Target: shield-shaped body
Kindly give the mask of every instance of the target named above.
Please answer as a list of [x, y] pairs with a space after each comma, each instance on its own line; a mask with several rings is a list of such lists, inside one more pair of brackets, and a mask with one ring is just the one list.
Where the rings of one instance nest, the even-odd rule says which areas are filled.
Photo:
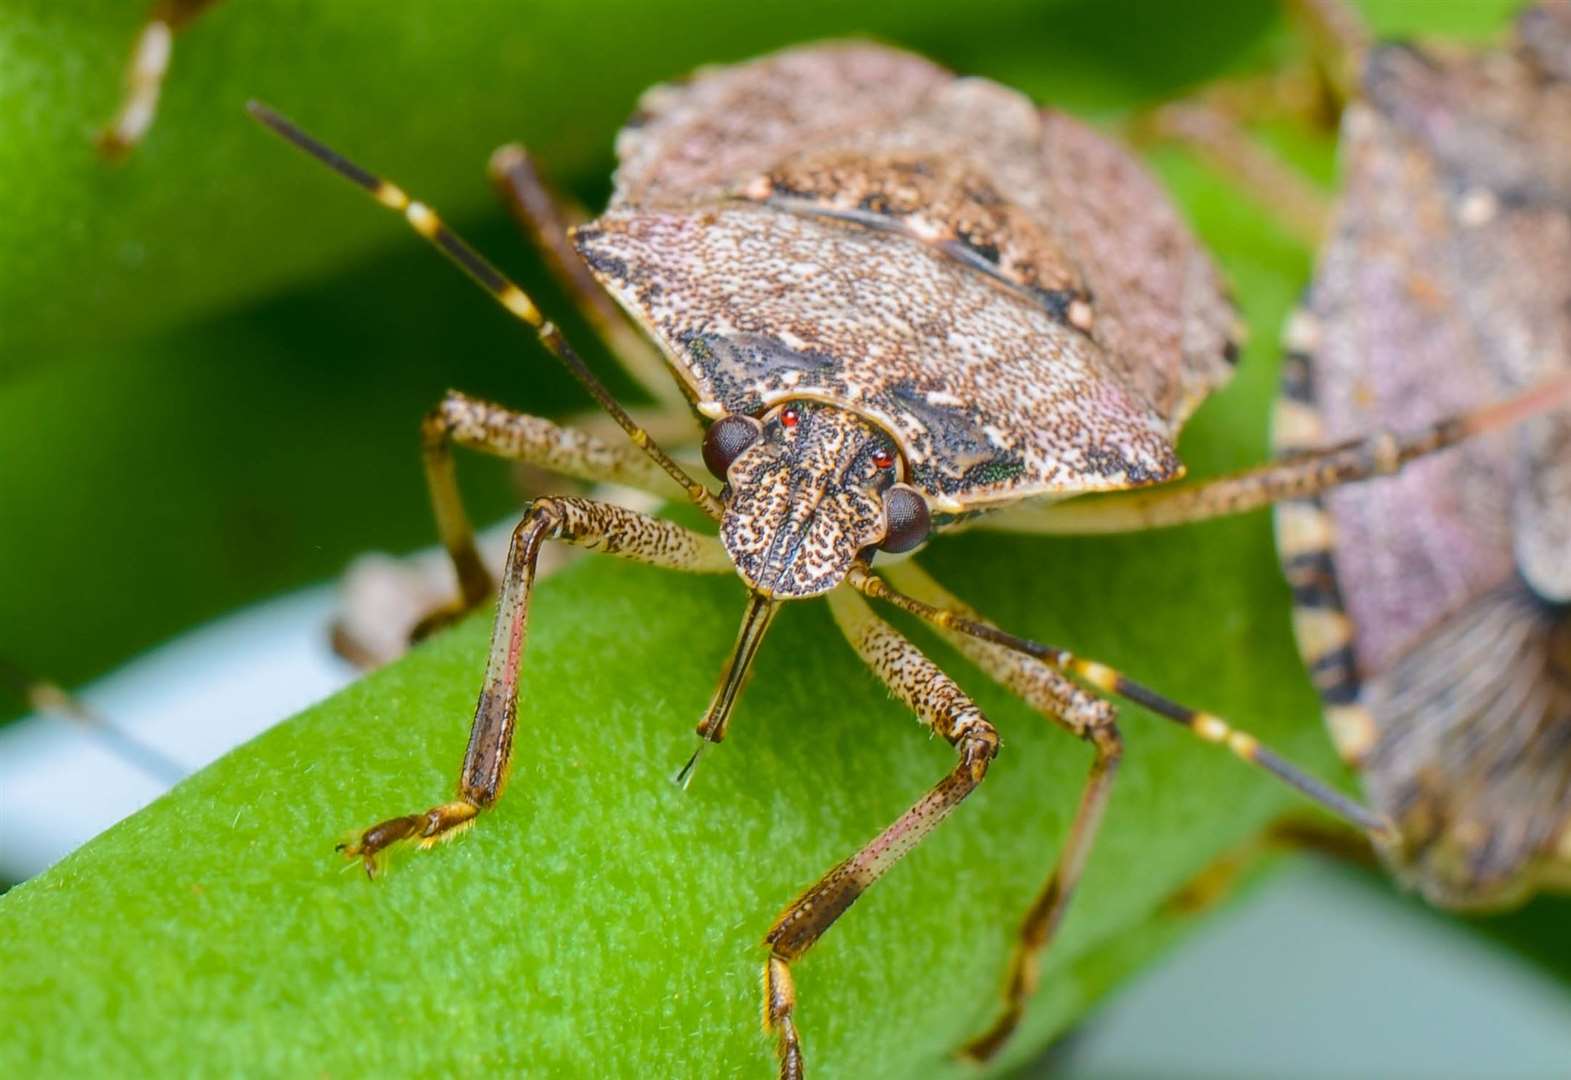
[[958, 77], [920, 58], [871, 44], [841, 43], [792, 50], [740, 66], [702, 70], [690, 82], [654, 88], [619, 139], [616, 189], [605, 215], [575, 232], [574, 243], [601, 282], [659, 344], [699, 412], [712, 420], [727, 414], [757, 414], [786, 399], [818, 400], [855, 413], [894, 438], [913, 484], [939, 515], [956, 515], [1037, 496], [1132, 487], [1169, 479], [1181, 473], [1172, 442], [1195, 405], [1230, 375], [1235, 321], [1216, 271], [1156, 184], [1126, 151], [1083, 125], [986, 79]]
[[[1318, 502], [1278, 508], [1278, 542], [1296, 598], [1295, 624], [1340, 753], [1361, 771], [1372, 803], [1397, 821], [1403, 842], [1387, 855], [1397, 873], [1436, 903], [1456, 907], [1502, 906], [1571, 877], [1571, 622], [1571, 418], [1561, 412], [1476, 440], [1392, 477], [1333, 491]], [[1480, 53], [1428, 53], [1393, 44], [1374, 49], [1365, 63], [1363, 100], [1343, 115], [1341, 195], [1304, 308], [1291, 323], [1277, 439], [1284, 452], [1385, 429], [1403, 430], [1499, 399], [1571, 366], [1571, 5], [1525, 13], [1512, 47]]]

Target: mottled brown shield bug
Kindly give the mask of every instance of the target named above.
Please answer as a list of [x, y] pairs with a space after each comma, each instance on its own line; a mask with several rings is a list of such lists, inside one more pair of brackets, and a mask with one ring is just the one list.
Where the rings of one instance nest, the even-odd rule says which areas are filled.
[[[1295, 597], [1295, 631], [1340, 755], [1361, 772], [1373, 806], [1396, 824], [1400, 840], [1380, 851], [1395, 875], [1438, 905], [1471, 910], [1519, 903], [1537, 889], [1571, 887], [1571, 501], [1571, 419], [1561, 410], [1480, 439], [1393, 476], [1277, 507], [1278, 546]], [[1561, 0], [1524, 9], [1509, 42], [1487, 49], [1371, 42], [1356, 14], [1326, 0], [1298, 4], [1323, 52], [1340, 118], [1340, 190], [1329, 209], [1296, 194], [1294, 215], [1320, 249], [1313, 283], [1285, 333], [1285, 367], [1275, 427], [1277, 449], [1288, 456], [1383, 426], [1405, 427], [1515, 392], [1571, 369], [1571, 5]], [[1177, 134], [1197, 138], [1238, 177], [1276, 177], [1214, 101], [1168, 111], [1163, 121]], [[1258, 196], [1268, 203], [1297, 184], [1268, 182]]]
[[[1325, 700], [1330, 729], [1341, 755], [1362, 772], [1371, 802], [1397, 824], [1402, 842], [1385, 850], [1391, 869], [1435, 903], [1455, 907], [1496, 907], [1522, 900], [1539, 886], [1571, 887], [1571, 470], [1571, 419], [1562, 410], [1474, 442], [1395, 477], [1278, 508], [1279, 545], [1298, 605], [1295, 621], [1302, 650]], [[1571, 368], [1571, 5], [1559, 3], [1526, 10], [1508, 47], [1469, 53], [1381, 44], [1362, 61], [1362, 92], [1343, 114], [1342, 184], [1313, 284], [1290, 328], [1277, 442], [1284, 452], [1345, 437], [1374, 423], [1401, 424], [1500, 396]]]
[[[424, 453], [440, 531], [459, 575], [459, 612], [486, 603], [494, 593], [454, 486], [453, 443], [586, 477], [685, 496], [718, 524], [718, 537], [591, 498], [536, 498], [515, 531], [497, 597], [495, 631], [456, 799], [370, 827], [345, 851], [375, 873], [378, 853], [404, 839], [428, 846], [462, 831], [501, 796], [511, 756], [528, 605], [541, 545], [553, 539], [677, 570], [738, 573], [749, 596], [738, 639], [699, 730], [701, 747], [721, 740], [753, 659], [781, 603], [825, 594], [839, 627], [875, 674], [958, 754], [954, 768], [881, 834], [833, 868], [783, 911], [765, 937], [764, 1016], [786, 1078], [803, 1075], [791, 967], [854, 901], [983, 781], [999, 747], [998, 733], [962, 690], [865, 602], [880, 599], [937, 625], [978, 665], [1096, 750], [1090, 776], [1057, 866], [1024, 918], [996, 1021], [960, 1052], [986, 1060], [1014, 1029], [1037, 979], [1037, 957], [1062, 917], [1091, 847], [1123, 749], [1112, 706], [1073, 681], [1137, 702], [1278, 777], [1361, 829], [1380, 834], [1385, 823], [1217, 717], [1173, 703], [1106, 666], [1000, 630], [967, 610], [909, 561], [875, 574], [872, 560], [958, 526], [1030, 529], [1054, 519], [1036, 508], [1076, 494], [1153, 486], [1181, 475], [1173, 440], [1190, 413], [1232, 371], [1235, 320], [1217, 272], [1157, 185], [1121, 146], [986, 79], [960, 78], [920, 58], [876, 45], [844, 43], [799, 48], [648, 91], [619, 139], [615, 190], [606, 213], [569, 233], [519, 153], [499, 153], [493, 169], [596, 323], [618, 336], [646, 379], [673, 378], [706, 428], [702, 459], [722, 485], [718, 494], [696, 479], [620, 407], [526, 294], [446, 228], [430, 208], [329, 150], [262, 105], [252, 111], [264, 123], [396, 211], [536, 333], [630, 436], [622, 446], [453, 392], [426, 418]], [[1376, 474], [1565, 396], [1560, 386], [1401, 436], [1385, 434], [1188, 490], [1168, 506], [1206, 517]], [[607, 312], [600, 285], [658, 348], [654, 355]]]

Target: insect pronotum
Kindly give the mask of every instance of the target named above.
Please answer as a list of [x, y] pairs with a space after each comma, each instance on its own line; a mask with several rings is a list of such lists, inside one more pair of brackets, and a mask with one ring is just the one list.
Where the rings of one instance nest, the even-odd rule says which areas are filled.
[[[1287, 783], [1357, 828], [1384, 837], [1389, 824], [1218, 717], [1171, 701], [1106, 665], [1003, 631], [968, 611], [909, 561], [875, 573], [876, 553], [911, 551], [945, 528], [1010, 523], [1007, 506], [1156, 484], [1182, 473], [1172, 442], [1191, 410], [1232, 372], [1235, 321], [1217, 273], [1157, 186], [1125, 150], [1086, 127], [988, 80], [959, 78], [918, 57], [874, 45], [843, 43], [800, 48], [650, 90], [619, 139], [616, 188], [606, 213], [549, 244], [568, 246], [655, 345], [706, 429], [702, 459], [723, 486], [717, 495], [680, 466], [615, 401], [526, 294], [442, 224], [434, 210], [322, 145], [264, 106], [252, 105], [256, 118], [396, 212], [524, 323], [628, 434], [619, 446], [452, 392], [424, 423], [425, 461], [440, 533], [457, 569], [462, 597], [434, 622], [487, 602], [493, 593], [455, 487], [452, 444], [686, 497], [720, 526], [717, 537], [590, 498], [536, 498], [515, 531], [497, 595], [495, 630], [455, 799], [374, 825], [344, 849], [374, 875], [379, 853], [402, 840], [429, 846], [470, 826], [503, 792], [516, 725], [518, 678], [537, 555], [553, 539], [685, 572], [737, 572], [749, 594], [738, 639], [699, 727], [700, 746], [722, 740], [749, 665], [781, 603], [823, 595], [853, 648], [890, 690], [956, 750], [956, 765], [903, 815], [787, 905], [765, 936], [764, 1015], [785, 1078], [804, 1073], [792, 969], [839, 915], [983, 781], [1000, 745], [996, 730], [960, 687], [868, 606], [886, 601], [938, 626], [983, 669], [1094, 749], [1094, 762], [1057, 866], [1023, 920], [995, 1022], [958, 1052], [977, 1061], [993, 1056], [1016, 1026], [1037, 980], [1037, 958], [1061, 920], [1092, 845], [1123, 749], [1114, 707], [1081, 685], [1137, 702]], [[1213, 515], [1392, 471], [1408, 460], [1563, 400], [1563, 383], [1403, 435], [1384, 433], [1189, 490], [1178, 517]]]

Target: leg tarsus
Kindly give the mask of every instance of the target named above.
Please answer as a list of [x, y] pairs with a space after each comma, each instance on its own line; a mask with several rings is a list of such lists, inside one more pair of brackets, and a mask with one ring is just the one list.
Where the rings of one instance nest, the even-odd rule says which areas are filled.
[[804, 1058], [800, 1039], [794, 1023], [795, 989], [788, 962], [784, 957], [772, 953], [764, 967], [764, 1031], [776, 1035], [780, 1080], [802, 1080], [804, 1073]]
[[977, 1063], [987, 1062], [1005, 1045], [1023, 1017], [1027, 1005], [1039, 982], [1041, 957], [1061, 923], [1079, 883], [1088, 856], [1094, 844], [1123, 752], [1123, 741], [1117, 726], [1109, 722], [1084, 734], [1097, 750], [1077, 810], [1055, 870], [1023, 919], [1004, 985], [1004, 1006], [1000, 1017], [983, 1033], [959, 1049], [957, 1057]]
[[386, 820], [365, 830], [357, 841], [338, 845], [335, 849], [344, 853], [347, 858], [361, 858], [368, 878], [374, 878], [379, 870], [379, 855], [393, 845], [407, 839], [418, 839], [422, 849], [451, 838], [470, 825], [481, 810], [480, 806], [465, 799], [433, 807], [422, 814], [407, 815]]

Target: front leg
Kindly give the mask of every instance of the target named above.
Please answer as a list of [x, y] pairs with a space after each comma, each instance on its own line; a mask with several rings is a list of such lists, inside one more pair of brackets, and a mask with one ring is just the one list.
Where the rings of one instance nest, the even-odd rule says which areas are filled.
[[526, 631], [528, 606], [541, 546], [548, 540], [557, 540], [660, 567], [702, 573], [729, 571], [731, 564], [718, 539], [616, 505], [584, 499], [558, 497], [535, 500], [515, 530], [507, 558], [484, 679], [459, 780], [457, 798], [419, 813], [388, 819], [365, 831], [357, 842], [340, 846], [347, 856], [361, 858], [369, 876], [376, 876], [379, 853], [398, 841], [415, 838], [423, 849], [457, 834], [501, 797], [511, 764], [519, 678]]
[[764, 1028], [776, 1035], [780, 1080], [800, 1080], [804, 1073], [803, 1047], [794, 1023], [795, 989], [790, 965], [802, 957], [849, 906], [903, 856], [935, 829], [984, 778], [1000, 743], [993, 727], [958, 686], [904, 637], [873, 614], [863, 599], [843, 586], [828, 595], [833, 617], [857, 652], [887, 686], [937, 734], [954, 746], [959, 759], [954, 768], [904, 814], [855, 854], [829, 871], [780, 914], [764, 940], [770, 951], [764, 970]]
[[[489, 536], [481, 550], [460, 497], [453, 451], [455, 445], [498, 457], [547, 474], [541, 482], [557, 482], [546, 489], [560, 492], [563, 478], [637, 489], [663, 500], [681, 496], [681, 490], [636, 447], [610, 435], [600, 415], [590, 415], [583, 427], [566, 426], [451, 390], [422, 422], [422, 457], [438, 530], [458, 585], [457, 596], [441, 564], [422, 558], [404, 563], [378, 556], [352, 567], [344, 586], [344, 599], [332, 632], [335, 651], [364, 669], [382, 665], [401, 655], [408, 645], [488, 600], [505, 560], [505, 537]], [[661, 440], [682, 430], [677, 423], [691, 425], [691, 417], [653, 413], [649, 418]], [[539, 572], [548, 573], [555, 560], [545, 559]]]
[[452, 454], [454, 444], [510, 460], [540, 466], [557, 474], [597, 482], [617, 483], [669, 497], [680, 492], [663, 472], [633, 445], [604, 442], [595, 436], [451, 390], [422, 423], [422, 454], [439, 535], [453, 563], [460, 592], [453, 602], [429, 614], [414, 630], [416, 640], [484, 602], [492, 591], [492, 580], [475, 545], [474, 532], [460, 498]]

